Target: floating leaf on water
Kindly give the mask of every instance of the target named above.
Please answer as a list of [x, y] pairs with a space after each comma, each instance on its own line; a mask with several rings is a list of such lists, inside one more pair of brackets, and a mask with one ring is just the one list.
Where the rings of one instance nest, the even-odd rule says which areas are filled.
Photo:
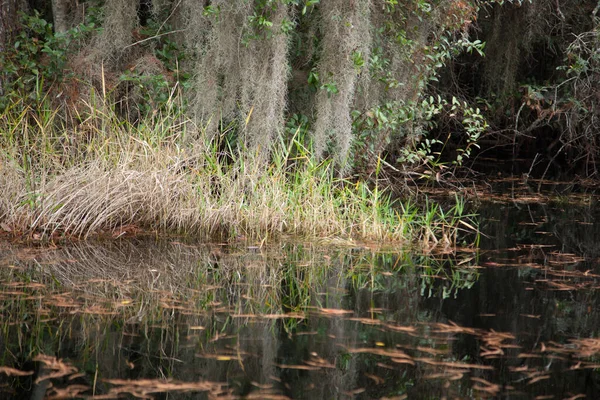
[[544, 380], [550, 379], [552, 377], [549, 375], [541, 375], [543, 376], [538, 376], [531, 379], [528, 383], [528, 385], [530, 385], [537, 382]]
[[62, 360], [55, 357], [40, 354], [33, 358], [33, 361], [44, 363], [45, 369], [50, 370], [50, 372], [39, 375], [35, 381], [36, 385], [37, 384], [43, 381], [62, 377], [66, 376], [71, 375], [77, 372], [77, 368], [76, 368], [68, 363], [63, 362]]
[[353, 318], [348, 318], [349, 321], [356, 321], [366, 325], [381, 325], [382, 323], [382, 321], [377, 319], [367, 318], [359, 318], [351, 317]]
[[492, 356], [500, 356], [504, 355], [504, 351], [503, 350], [499, 348], [495, 348], [489, 349], [483, 346], [481, 346], [480, 351], [480, 356], [485, 358], [489, 358]]
[[385, 379], [373, 374], [368, 373], [364, 373], [365, 376], [370, 379], [376, 384], [374, 385], [379, 385], [385, 383]]
[[0, 373], [4, 373], [8, 376], [26, 376], [33, 375], [35, 371], [24, 371], [13, 368], [12, 367], [0, 366]]
[[471, 369], [490, 370], [494, 370], [494, 367], [486, 365], [466, 363], [459, 362], [445, 361], [438, 361], [430, 359], [424, 358], [414, 358], [415, 361], [437, 366], [441, 366], [460, 369]]
[[400, 358], [391, 358], [391, 361], [397, 364], [403, 364], [416, 365], [415, 362], [410, 359]]
[[509, 367], [509, 371], [514, 372], [525, 372], [529, 371], [529, 367], [526, 365], [518, 367], [510, 366]]
[[542, 358], [542, 356], [538, 354], [525, 353], [521, 353], [516, 357], [519, 358]]
[[136, 397], [146, 398], [153, 393], [180, 392], [195, 392], [199, 391], [204, 392], [206, 391], [211, 392], [220, 391], [223, 385], [221, 384], [206, 381], [194, 382], [182, 382], [170, 380], [148, 379], [133, 380], [113, 379], [107, 379], [102, 381], [115, 386], [109, 389], [108, 395], [123, 394], [128, 393]]
[[457, 380], [462, 379], [464, 375], [463, 371], [448, 370], [443, 372], [430, 374], [424, 376], [423, 378], [429, 380], [438, 379]]
[[348, 396], [354, 396], [362, 393], [366, 391], [366, 389], [364, 388], [358, 388], [351, 391], [343, 391], [342, 393]]
[[81, 373], [76, 373], [69, 376], [68, 379], [69, 380], [73, 380], [87, 376], [85, 372], [79, 372]]
[[204, 353], [206, 354], [196, 354], [196, 357], [200, 358], [213, 359], [219, 361], [241, 361], [242, 359], [238, 355], [230, 354], [210, 354]]
[[284, 369], [288, 369], [305, 370], [318, 370], [321, 368], [320, 367], [305, 365], [295, 365], [277, 364], [273, 364], [277, 367]]
[[384, 324], [385, 328], [394, 331], [399, 332], [403, 332], [411, 334], [417, 332], [417, 328], [410, 326], [405, 326], [390, 324]]
[[288, 313], [284, 314], [264, 314], [260, 315], [261, 318], [270, 319], [305, 319], [307, 315], [300, 313]]
[[51, 387], [50, 391], [46, 395], [46, 399], [64, 399], [79, 398], [88, 397], [83, 395], [86, 392], [90, 390], [89, 386], [79, 384], [76, 384], [65, 387], [66, 388]]
[[255, 392], [251, 393], [244, 397], [245, 399], [278, 400], [290, 400], [292, 399], [284, 395], [278, 394], [267, 393], [260, 391], [262, 392]]
[[273, 384], [261, 384], [257, 382], [253, 381], [250, 382], [251, 385], [261, 389], [271, 389], [273, 388]]
[[319, 314], [325, 315], [329, 315], [338, 316], [352, 314], [355, 312], [352, 310], [336, 309], [322, 308], [318, 308], [317, 310]]
[[425, 346], [417, 346], [415, 349], [418, 351], [423, 352], [427, 354], [434, 355], [446, 355], [449, 353], [449, 349], [438, 350], [438, 349], [423, 347]]
[[520, 314], [520, 316], [533, 319], [540, 319], [541, 317], [541, 315], [524, 314]]
[[399, 350], [392, 349], [372, 348], [366, 348], [350, 348], [346, 349], [347, 352], [353, 354], [370, 354], [384, 356], [389, 357], [395, 359], [411, 359], [411, 357], [404, 352]]

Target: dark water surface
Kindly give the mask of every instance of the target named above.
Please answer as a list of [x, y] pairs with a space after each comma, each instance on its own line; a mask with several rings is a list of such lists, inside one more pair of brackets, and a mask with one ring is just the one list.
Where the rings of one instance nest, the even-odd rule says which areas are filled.
[[0, 342], [0, 398], [227, 398], [286, 399], [389, 398], [406, 399], [477, 398], [600, 399], [600, 231], [596, 222], [600, 210], [594, 197], [582, 195], [571, 198], [485, 203], [479, 208], [482, 236], [479, 250], [424, 254], [401, 249], [373, 250], [364, 246], [297, 244], [273, 245], [262, 249], [218, 244], [189, 244], [177, 242], [122, 241], [100, 245], [85, 243], [54, 249], [0, 245], [0, 304], [2, 316]]

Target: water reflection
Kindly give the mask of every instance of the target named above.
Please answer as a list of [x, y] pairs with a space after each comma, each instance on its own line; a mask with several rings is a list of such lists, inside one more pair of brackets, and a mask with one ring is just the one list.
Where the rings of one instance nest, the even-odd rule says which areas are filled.
[[[169, 398], [464, 398], [521, 397], [558, 398], [600, 398], [598, 319], [598, 271], [593, 207], [578, 210], [556, 204], [521, 207], [495, 206], [482, 209], [483, 228], [490, 238], [482, 240], [482, 250], [423, 255], [408, 251], [374, 251], [359, 247], [334, 248], [307, 244], [290, 244], [260, 249], [213, 244], [197, 245], [175, 242], [121, 242], [101, 245], [81, 244], [55, 249], [2, 247], [0, 262], [0, 297], [2, 312], [0, 387], [3, 398], [117, 398], [121, 396]], [[575, 217], [587, 223], [573, 224]]]

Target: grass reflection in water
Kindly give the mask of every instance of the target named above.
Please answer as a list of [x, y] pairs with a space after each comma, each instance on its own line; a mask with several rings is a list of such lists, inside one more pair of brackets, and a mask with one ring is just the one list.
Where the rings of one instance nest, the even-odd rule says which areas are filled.
[[[435, 398], [447, 395], [466, 397], [518, 393], [563, 371], [595, 368], [596, 346], [590, 342], [548, 343], [525, 349], [514, 333], [460, 325], [447, 318], [438, 304], [453, 301], [478, 283], [482, 273], [477, 252], [467, 250], [457, 253], [426, 255], [380, 249], [375, 251], [359, 247], [334, 248], [304, 244], [290, 244], [262, 249], [177, 243], [123, 242], [100, 245], [80, 244], [58, 249], [4, 248], [0, 266], [0, 298], [2, 306], [2, 356], [0, 372], [0, 389], [4, 397], [45, 396], [52, 398], [117, 398], [123, 396], [185, 398], [328, 398], [354, 396], [358, 398]], [[557, 360], [549, 369], [548, 360]]]

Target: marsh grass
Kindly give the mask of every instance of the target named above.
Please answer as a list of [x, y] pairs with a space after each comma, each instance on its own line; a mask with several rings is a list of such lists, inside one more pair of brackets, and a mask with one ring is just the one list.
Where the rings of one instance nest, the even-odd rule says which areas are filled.
[[261, 242], [283, 235], [317, 238], [334, 238], [402, 242], [420, 240], [427, 246], [436, 245], [453, 246], [460, 229], [471, 230], [471, 224], [460, 225], [460, 221], [468, 218], [459, 205], [444, 212], [439, 205], [428, 202], [425, 208], [396, 200], [380, 185], [338, 178], [332, 160], [316, 162], [311, 151], [296, 134], [288, 143], [280, 138], [273, 146], [272, 159], [267, 163], [250, 149], [234, 149], [223, 135], [207, 139], [203, 129], [177, 111], [176, 98], [164, 111], [158, 111], [145, 120], [132, 123], [118, 117], [114, 107], [92, 93], [90, 103], [66, 119], [62, 111], [52, 107], [49, 99], [41, 98], [35, 108], [15, 103], [0, 116], [0, 183], [3, 188], [0, 198], [0, 221], [5, 231], [38, 238], [81, 237], [106, 233], [116, 236], [133, 231], [186, 234], [210, 238], [245, 238]]

